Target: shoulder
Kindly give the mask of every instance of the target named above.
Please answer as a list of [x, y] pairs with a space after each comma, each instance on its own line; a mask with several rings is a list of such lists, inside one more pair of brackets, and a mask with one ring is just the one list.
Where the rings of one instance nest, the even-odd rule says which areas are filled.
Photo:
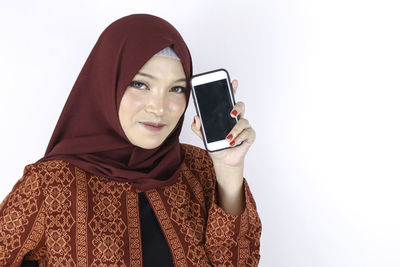
[[210, 206], [210, 202], [213, 197], [213, 193], [215, 190], [216, 178], [213, 163], [211, 158], [208, 152], [201, 148], [191, 145], [185, 144], [181, 144], [185, 156], [184, 169], [184, 174], [188, 182], [192, 184], [192, 188], [196, 188], [199, 189], [198, 192], [204, 192], [196, 195], [203, 195], [204, 198], [202, 202], [206, 202], [207, 210]]
[[184, 152], [185, 158], [185, 163], [190, 167], [211, 167], [213, 166], [212, 161], [207, 151], [201, 148], [192, 145], [186, 144], [181, 144], [181, 146]]
[[42, 175], [50, 174], [52, 173], [69, 172], [73, 168], [72, 164], [69, 163], [63, 160], [50, 160], [46, 161], [38, 161], [35, 163], [27, 165], [24, 169], [24, 175], [28, 173], [36, 173]]
[[188, 171], [187, 176], [195, 177], [202, 185], [204, 189], [211, 189], [214, 187], [215, 179], [215, 173], [213, 163], [211, 158], [208, 152], [201, 148], [191, 145], [185, 144], [181, 144], [185, 154], [185, 164]]
[[[8, 200], [15, 199], [18, 195], [24, 199], [37, 199], [45, 194], [46, 189], [51, 181], [54, 181], [53, 177], [65, 177], [64, 173], [71, 172], [69, 171], [71, 167], [69, 163], [61, 160], [52, 160], [50, 161], [33, 163], [25, 166], [22, 177], [17, 181], [12, 190], [0, 206], [0, 210], [7, 201]], [[73, 177], [73, 174], [68, 176]]]
[[49, 160], [47, 161], [38, 161], [35, 163], [25, 166], [23, 174], [23, 177], [30, 177], [36, 180], [43, 186], [47, 185], [55, 181], [68, 179], [69, 180], [73, 180], [75, 175], [74, 174], [74, 166], [70, 163], [63, 160]]
[[181, 146], [185, 153], [186, 154], [191, 155], [195, 155], [193, 156], [207, 154], [209, 153], [205, 150], [199, 147], [193, 145], [182, 143], [181, 142]]

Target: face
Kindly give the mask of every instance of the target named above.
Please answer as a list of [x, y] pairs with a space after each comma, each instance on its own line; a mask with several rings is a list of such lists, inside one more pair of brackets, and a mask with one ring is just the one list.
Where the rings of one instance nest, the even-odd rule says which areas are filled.
[[162, 56], [153, 56], [139, 71], [132, 80], [131, 85], [126, 88], [121, 101], [119, 109], [119, 118], [123, 131], [133, 145], [148, 149], [156, 148], [161, 144], [174, 129], [184, 112], [186, 105], [186, 81], [184, 71], [181, 63], [179, 60]]

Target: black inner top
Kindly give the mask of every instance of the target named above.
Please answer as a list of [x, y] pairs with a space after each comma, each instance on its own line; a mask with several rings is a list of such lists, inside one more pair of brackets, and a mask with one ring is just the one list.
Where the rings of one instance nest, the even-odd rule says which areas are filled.
[[168, 266], [174, 267], [173, 263], [171, 253], [165, 238], [155, 215], [143, 191], [139, 195], [140, 219], [141, 227], [142, 247], [143, 263], [144, 267], [150, 266], [148, 267], [170, 267]]

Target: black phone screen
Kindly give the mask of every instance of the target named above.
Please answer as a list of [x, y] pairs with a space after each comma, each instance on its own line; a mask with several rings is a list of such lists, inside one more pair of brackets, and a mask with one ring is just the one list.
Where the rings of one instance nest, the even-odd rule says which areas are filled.
[[204, 129], [208, 143], [225, 139], [236, 123], [236, 120], [229, 115], [233, 107], [226, 79], [219, 80], [200, 85], [194, 87], [195, 89], [199, 112], [200, 112]]

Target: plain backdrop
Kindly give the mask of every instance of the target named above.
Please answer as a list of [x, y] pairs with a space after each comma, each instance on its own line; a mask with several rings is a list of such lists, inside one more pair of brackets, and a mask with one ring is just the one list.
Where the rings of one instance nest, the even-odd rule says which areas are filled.
[[[106, 0], [86, 1], [2, 1], [0, 8], [0, 201], [5, 197], [22, 174], [24, 166], [42, 157], [57, 120], [71, 88], [100, 33], [114, 20], [133, 13], [148, 13], [160, 16], [172, 23], [182, 34], [192, 53], [195, 73], [223, 67], [230, 72], [231, 78], [240, 80], [236, 99], [246, 103], [246, 115], [257, 133], [257, 139], [246, 158], [245, 174], [256, 200], [263, 225], [260, 266], [287, 267], [326, 267], [367, 267], [400, 266], [400, 92], [400, 5], [398, 1], [340, 0], [189, 1], [138, 1]], [[189, 129], [195, 113], [192, 102], [187, 111], [181, 142], [202, 146], [200, 140]]]

